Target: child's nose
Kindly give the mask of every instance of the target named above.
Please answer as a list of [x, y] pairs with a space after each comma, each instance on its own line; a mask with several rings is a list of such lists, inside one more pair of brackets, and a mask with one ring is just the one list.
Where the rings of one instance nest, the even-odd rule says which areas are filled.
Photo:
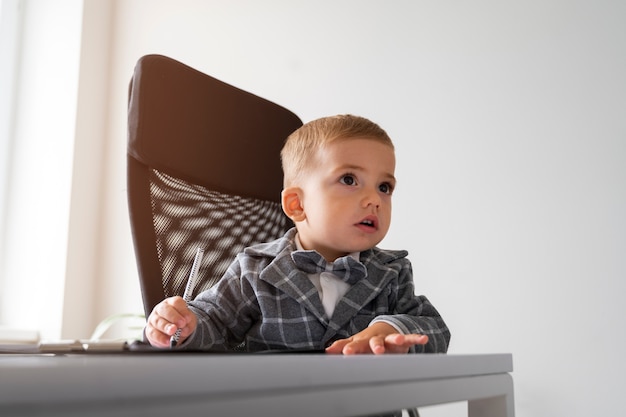
[[371, 205], [376, 207], [377, 208], [380, 206], [381, 202], [381, 198], [377, 189], [375, 190], [367, 189], [364, 191], [364, 195], [362, 200], [363, 204], [363, 207], [367, 207]]

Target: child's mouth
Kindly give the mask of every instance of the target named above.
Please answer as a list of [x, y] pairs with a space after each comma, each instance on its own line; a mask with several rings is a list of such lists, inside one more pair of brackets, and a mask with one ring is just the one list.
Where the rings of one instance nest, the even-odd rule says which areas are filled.
[[373, 227], [374, 227], [374, 223], [370, 220], [365, 220], [360, 223], [362, 225]]
[[377, 223], [376, 219], [369, 218], [365, 218], [356, 225], [363, 230], [373, 231], [377, 229]]

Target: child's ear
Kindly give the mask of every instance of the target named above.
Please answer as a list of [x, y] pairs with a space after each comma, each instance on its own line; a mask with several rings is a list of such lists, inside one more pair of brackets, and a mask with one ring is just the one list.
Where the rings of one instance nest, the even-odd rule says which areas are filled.
[[302, 189], [298, 187], [291, 187], [283, 189], [281, 196], [281, 201], [283, 210], [285, 213], [292, 221], [297, 222], [304, 220], [306, 216], [302, 204]]

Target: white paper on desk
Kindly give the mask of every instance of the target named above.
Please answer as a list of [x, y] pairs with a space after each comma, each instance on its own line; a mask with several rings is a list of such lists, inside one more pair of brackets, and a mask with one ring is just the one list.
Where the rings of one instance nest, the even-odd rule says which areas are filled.
[[44, 340], [39, 343], [39, 351], [43, 353], [82, 352], [110, 352], [123, 351], [127, 349], [127, 342], [118, 340], [77, 340], [60, 340], [56, 341], [52, 340]]

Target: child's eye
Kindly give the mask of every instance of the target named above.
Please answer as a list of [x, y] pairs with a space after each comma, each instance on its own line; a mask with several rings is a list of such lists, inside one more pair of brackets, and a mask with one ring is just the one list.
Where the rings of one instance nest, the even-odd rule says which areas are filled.
[[356, 180], [353, 174], [345, 174], [340, 178], [339, 182], [345, 185], [351, 186], [356, 184]]
[[393, 190], [393, 186], [389, 183], [383, 183], [379, 185], [379, 191], [386, 194], [392, 194]]

